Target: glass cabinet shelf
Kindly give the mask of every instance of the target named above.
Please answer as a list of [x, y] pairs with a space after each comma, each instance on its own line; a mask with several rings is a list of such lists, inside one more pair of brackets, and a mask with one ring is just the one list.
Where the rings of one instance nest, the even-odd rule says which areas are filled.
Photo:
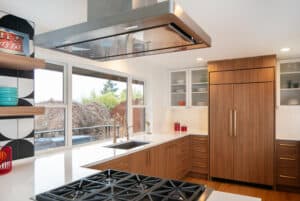
[[208, 105], [208, 73], [207, 68], [196, 68], [192, 69], [188, 69], [179, 71], [170, 72], [170, 107], [199, 107]]
[[280, 66], [280, 105], [286, 105], [290, 106], [294, 105], [300, 105], [300, 61], [298, 62], [293, 62], [281, 63]]
[[187, 91], [187, 72], [185, 71], [177, 71], [175, 72], [171, 72], [171, 81], [170, 79], [171, 85], [171, 106], [182, 107], [187, 105], [187, 99], [186, 95]]
[[203, 69], [199, 69], [191, 70], [191, 105], [192, 107], [207, 106], [208, 104], [208, 73], [207, 68], [201, 68]]

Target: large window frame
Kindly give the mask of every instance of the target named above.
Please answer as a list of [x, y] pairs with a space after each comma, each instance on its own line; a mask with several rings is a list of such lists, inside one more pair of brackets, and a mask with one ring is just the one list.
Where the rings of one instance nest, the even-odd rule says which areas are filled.
[[[146, 122], [150, 120], [147, 119], [147, 96], [145, 92], [147, 91], [147, 85], [145, 80], [137, 77], [131, 77], [130, 82], [131, 95], [131, 101], [130, 99], [131, 105], [130, 110], [132, 114], [132, 118], [131, 120], [132, 124], [131, 124], [133, 127], [133, 113], [134, 109], [144, 109], [145, 112], [144, 117], [144, 131], [140, 131], [132, 134], [137, 134], [146, 132], [147, 131]], [[143, 82], [143, 104], [136, 104], [136, 105], [132, 103], [133, 99], [133, 87], [134, 81]]]
[[[80, 68], [101, 73], [110, 74], [115, 76], [119, 76], [127, 78], [127, 125], [129, 129], [129, 134], [138, 134], [133, 132], [133, 127], [132, 129], [133, 121], [133, 108], [145, 108], [145, 124], [147, 119], [147, 97], [146, 99], [147, 93], [147, 84], [146, 80], [131, 76], [131, 75], [113, 70], [100, 68], [96, 66], [91, 65], [87, 65], [75, 63], [69, 63], [59, 62], [51, 60], [45, 59], [47, 64], [48, 63], [63, 66], [63, 102], [65, 103], [53, 106], [54, 107], [65, 108], [65, 146], [58, 147], [41, 150], [36, 151], [37, 154], [47, 152], [74, 147], [80, 146], [84, 146], [90, 144], [95, 143], [95, 141], [82, 144], [77, 144], [73, 145], [72, 142], [72, 99], [72, 90], [73, 86], [72, 81], [73, 68]], [[144, 82], [144, 105], [133, 105], [132, 102], [132, 81], [136, 80]]]
[[68, 121], [67, 123], [68, 118], [67, 111], [68, 113], [67, 94], [67, 80], [68, 82], [67, 75], [67, 64], [62, 62], [58, 62], [50, 60], [46, 60], [46, 67], [43, 69], [37, 69], [39, 70], [43, 70], [56, 71], [50, 68], [47, 68], [47, 64], [51, 64], [62, 67], [61, 71], [57, 71], [58, 72], [62, 72], [63, 85], [62, 98], [62, 103], [52, 104], [51, 105], [45, 104], [39, 104], [39, 106], [42, 106], [46, 108], [55, 108], [64, 109], [64, 146], [60, 146], [47, 149], [43, 150], [38, 150], [35, 152], [44, 152], [49, 150], [58, 149], [62, 149], [66, 147], [68, 143]]

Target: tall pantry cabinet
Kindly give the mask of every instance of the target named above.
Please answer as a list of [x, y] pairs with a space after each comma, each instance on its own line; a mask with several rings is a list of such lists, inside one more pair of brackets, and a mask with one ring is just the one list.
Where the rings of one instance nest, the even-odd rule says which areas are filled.
[[218, 61], [209, 62], [208, 68], [209, 72], [209, 111], [210, 127], [209, 131], [210, 137], [210, 176], [214, 178], [220, 178], [252, 183], [268, 185], [274, 185], [275, 119], [275, 77], [276, 55], [268, 56]]

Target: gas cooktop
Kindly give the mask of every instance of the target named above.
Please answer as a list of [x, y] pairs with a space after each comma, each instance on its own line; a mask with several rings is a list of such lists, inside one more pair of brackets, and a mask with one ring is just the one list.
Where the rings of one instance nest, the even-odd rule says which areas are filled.
[[189, 183], [173, 180], [166, 180], [158, 178], [134, 174], [113, 170], [108, 170], [79, 180], [61, 187], [49, 191], [36, 196], [36, 201], [198, 201], [199, 199], [206, 189], [204, 185]]

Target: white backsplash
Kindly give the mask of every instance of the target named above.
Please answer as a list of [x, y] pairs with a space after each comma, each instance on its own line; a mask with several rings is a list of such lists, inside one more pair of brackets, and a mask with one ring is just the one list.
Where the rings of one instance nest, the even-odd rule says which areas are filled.
[[171, 112], [171, 131], [173, 131], [173, 126], [174, 122], [178, 121], [179, 122], [183, 125], [187, 125], [188, 127], [188, 133], [201, 134], [207, 134], [208, 132], [208, 109], [207, 107], [203, 107], [198, 109], [191, 108], [187, 109], [173, 109]]

